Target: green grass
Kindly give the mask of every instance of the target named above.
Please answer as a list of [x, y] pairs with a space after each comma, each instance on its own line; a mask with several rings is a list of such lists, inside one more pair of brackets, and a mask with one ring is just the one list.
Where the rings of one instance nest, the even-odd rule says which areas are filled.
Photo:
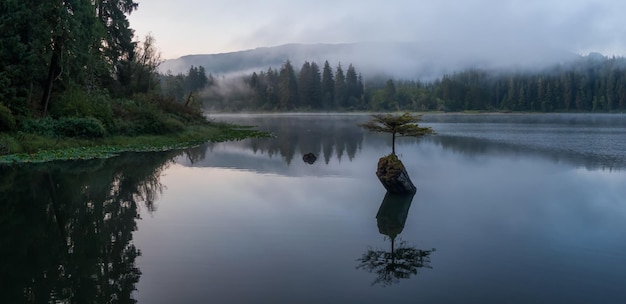
[[102, 158], [112, 157], [122, 152], [140, 152], [161, 151], [185, 148], [195, 146], [207, 142], [219, 142], [249, 138], [268, 137], [269, 134], [246, 127], [212, 123], [188, 126], [184, 131], [162, 135], [120, 136], [115, 136], [98, 139], [63, 138], [51, 138], [38, 135], [18, 133], [12, 134], [0, 134], [0, 155], [0, 163], [47, 162], [45, 161]]

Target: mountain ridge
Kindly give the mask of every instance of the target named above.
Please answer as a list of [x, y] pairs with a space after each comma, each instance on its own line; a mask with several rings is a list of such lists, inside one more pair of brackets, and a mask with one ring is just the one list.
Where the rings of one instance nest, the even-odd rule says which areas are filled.
[[547, 66], [551, 64], [563, 63], [576, 59], [579, 55], [559, 50], [529, 47], [525, 50], [508, 51], [493, 49], [444, 47], [439, 44], [425, 44], [414, 42], [355, 42], [334, 44], [328, 43], [306, 44], [294, 43], [230, 52], [211, 54], [191, 54], [164, 61], [159, 68], [162, 73], [183, 74], [192, 66], [204, 66], [207, 72], [217, 76], [226, 76], [249, 74], [253, 72], [265, 71], [269, 68], [278, 69], [288, 59], [297, 70], [305, 61], [315, 62], [321, 67], [327, 59], [333, 68], [340, 64], [346, 69], [349, 64], [353, 64], [357, 70], [366, 77], [381, 75], [409, 79], [431, 79], [440, 77], [445, 74], [459, 71], [470, 68], [495, 69], [526, 69]]

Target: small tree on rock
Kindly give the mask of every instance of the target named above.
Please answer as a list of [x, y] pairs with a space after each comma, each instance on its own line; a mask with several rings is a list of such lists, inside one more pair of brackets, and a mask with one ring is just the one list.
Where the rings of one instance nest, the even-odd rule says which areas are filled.
[[432, 127], [420, 127], [417, 122], [421, 119], [421, 115], [414, 115], [407, 112], [401, 115], [381, 114], [374, 114], [369, 122], [359, 125], [369, 131], [378, 132], [392, 133], [392, 154], [395, 155], [395, 143], [396, 135], [401, 136], [420, 136], [433, 133]]

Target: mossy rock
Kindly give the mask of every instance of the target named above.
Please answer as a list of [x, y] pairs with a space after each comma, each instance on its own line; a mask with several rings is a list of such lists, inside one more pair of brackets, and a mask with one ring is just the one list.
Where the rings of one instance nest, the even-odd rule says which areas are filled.
[[412, 182], [402, 162], [397, 157], [394, 153], [390, 155], [380, 158], [378, 164], [376, 175], [387, 191], [394, 193], [412, 193], [416, 191], [416, 188]]

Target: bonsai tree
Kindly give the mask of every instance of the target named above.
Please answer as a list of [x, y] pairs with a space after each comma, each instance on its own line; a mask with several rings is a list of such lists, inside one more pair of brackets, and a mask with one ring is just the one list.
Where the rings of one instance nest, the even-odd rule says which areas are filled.
[[369, 122], [359, 125], [369, 131], [378, 132], [392, 133], [392, 154], [395, 155], [395, 142], [396, 136], [420, 136], [433, 133], [432, 127], [419, 127], [417, 122], [421, 119], [421, 115], [413, 115], [407, 112], [401, 115], [381, 114], [374, 114]]

